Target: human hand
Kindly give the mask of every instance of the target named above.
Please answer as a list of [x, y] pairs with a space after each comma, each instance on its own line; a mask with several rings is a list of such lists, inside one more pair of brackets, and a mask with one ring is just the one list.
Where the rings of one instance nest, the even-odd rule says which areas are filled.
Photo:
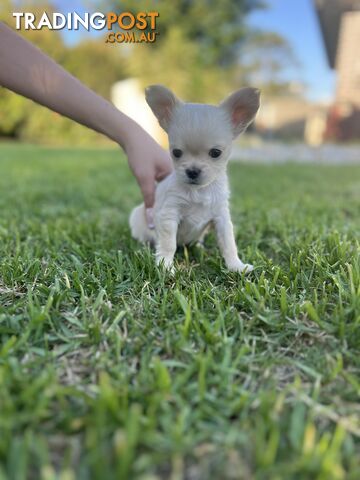
[[156, 141], [140, 127], [134, 130], [127, 140], [124, 148], [128, 158], [129, 165], [136, 178], [142, 192], [144, 200], [147, 221], [149, 228], [154, 229], [153, 214], [153, 207], [155, 199], [155, 182], [161, 180], [171, 173], [173, 167], [169, 153], [159, 146]]
[[165, 178], [172, 170], [172, 165], [169, 154], [164, 151], [136, 122], [124, 114], [108, 101], [98, 95], [83, 84], [49, 57], [39, 50], [10, 28], [0, 21], [0, 85], [20, 94], [106, 136], [124, 148], [128, 157], [129, 164], [140, 186], [144, 199], [149, 227], [153, 225], [151, 217], [155, 196], [155, 182]]

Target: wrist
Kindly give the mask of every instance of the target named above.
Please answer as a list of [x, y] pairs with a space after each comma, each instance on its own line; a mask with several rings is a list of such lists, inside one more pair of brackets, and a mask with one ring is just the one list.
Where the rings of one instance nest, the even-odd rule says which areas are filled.
[[132, 149], [140, 143], [143, 143], [144, 138], [147, 134], [143, 128], [134, 121], [127, 117], [123, 125], [123, 129], [121, 133], [121, 142], [118, 142], [124, 150], [126, 154], [129, 154]]
[[109, 138], [117, 143], [127, 152], [134, 143], [138, 142], [139, 138], [146, 132], [136, 122], [116, 108], [116, 107], [109, 102], [106, 109], [99, 119], [99, 130]]

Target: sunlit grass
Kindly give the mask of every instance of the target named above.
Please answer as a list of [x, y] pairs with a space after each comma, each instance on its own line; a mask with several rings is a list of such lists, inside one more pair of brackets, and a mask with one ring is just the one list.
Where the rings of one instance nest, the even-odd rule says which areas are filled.
[[178, 270], [173, 278], [155, 269], [152, 253], [131, 240], [126, 217], [141, 196], [121, 154], [116, 150], [95, 151], [9, 146], [0, 147], [0, 478], [21, 479], [210, 479], [360, 479], [360, 279], [359, 254], [360, 210], [360, 167], [231, 165], [232, 208], [240, 256], [257, 267], [254, 274], [244, 277], [226, 271], [212, 235], [207, 239], [205, 250], [191, 249], [177, 253]]

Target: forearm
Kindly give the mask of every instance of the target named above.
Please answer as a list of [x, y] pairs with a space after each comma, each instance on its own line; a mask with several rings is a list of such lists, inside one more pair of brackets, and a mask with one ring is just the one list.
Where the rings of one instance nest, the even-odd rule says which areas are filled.
[[112, 104], [93, 92], [46, 55], [9, 28], [0, 21], [0, 85], [35, 101], [73, 120], [107, 136], [121, 145], [125, 148], [130, 138], [133, 138], [141, 127], [128, 117], [115, 108]]

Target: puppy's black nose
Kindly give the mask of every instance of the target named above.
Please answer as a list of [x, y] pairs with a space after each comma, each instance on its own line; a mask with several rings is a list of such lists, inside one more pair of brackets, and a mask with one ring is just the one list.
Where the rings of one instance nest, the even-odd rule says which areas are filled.
[[201, 172], [201, 170], [197, 168], [193, 168], [191, 169], [186, 169], [186, 174], [189, 179], [194, 180], [198, 178]]

